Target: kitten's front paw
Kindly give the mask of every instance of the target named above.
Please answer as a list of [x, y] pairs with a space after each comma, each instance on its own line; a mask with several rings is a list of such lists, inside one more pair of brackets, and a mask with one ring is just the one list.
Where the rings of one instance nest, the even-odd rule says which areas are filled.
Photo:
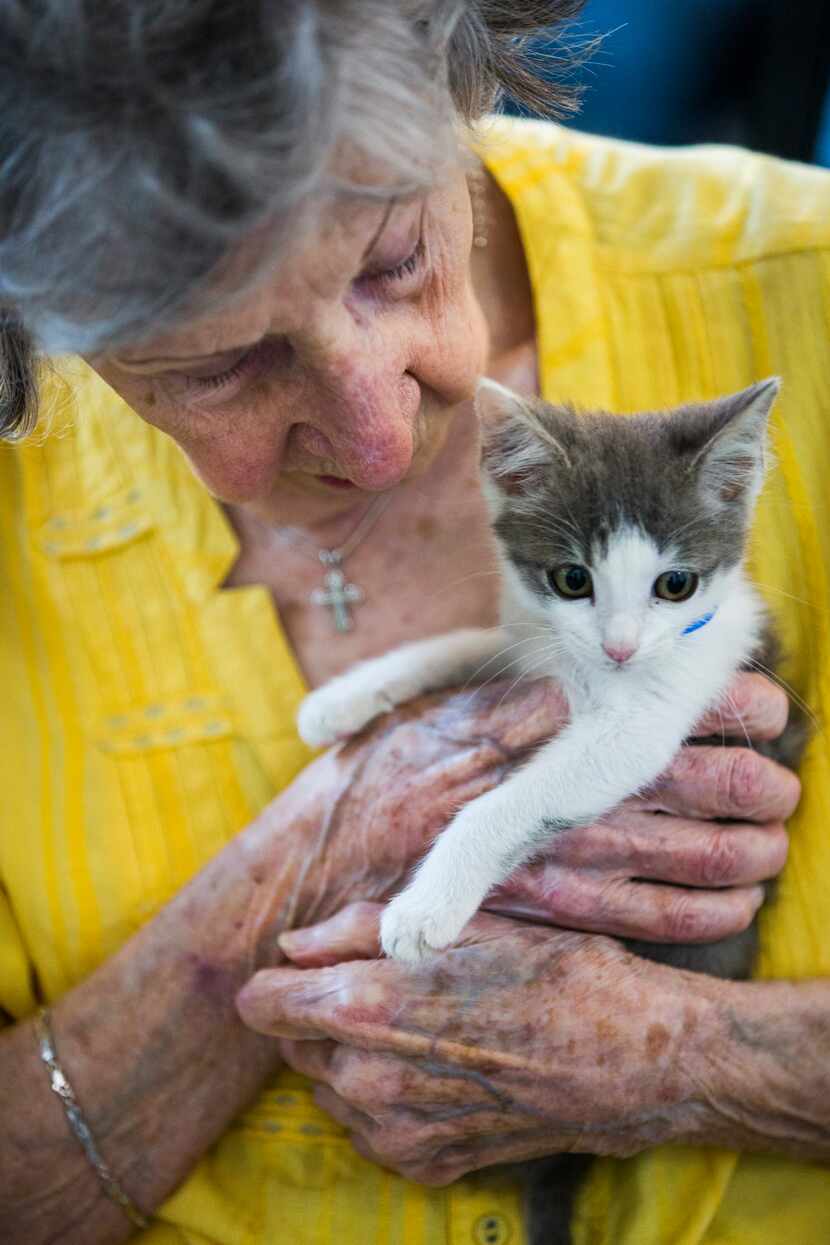
[[348, 680], [339, 679], [312, 692], [301, 704], [297, 719], [298, 730], [302, 740], [313, 747], [326, 747], [355, 734], [376, 717], [388, 711], [395, 706], [382, 690], [361, 691], [356, 687], [349, 687]]
[[416, 965], [428, 960], [437, 952], [452, 944], [458, 938], [471, 914], [452, 912], [449, 908], [427, 907], [405, 892], [387, 906], [381, 917], [380, 930], [382, 948], [386, 956], [408, 964]]

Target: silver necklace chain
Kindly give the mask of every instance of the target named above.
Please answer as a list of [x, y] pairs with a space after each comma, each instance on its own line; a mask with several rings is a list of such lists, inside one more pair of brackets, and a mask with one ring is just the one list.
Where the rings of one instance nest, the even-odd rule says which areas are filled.
[[308, 598], [310, 604], [327, 608], [331, 611], [334, 628], [340, 634], [354, 629], [354, 623], [351, 607], [364, 601], [366, 596], [357, 585], [347, 582], [341, 568], [345, 561], [362, 543], [392, 500], [391, 494], [383, 494], [374, 500], [362, 516], [353, 530], [341, 545], [329, 548], [317, 545], [298, 528], [286, 528], [272, 529], [272, 535], [318, 561], [327, 569], [322, 587], [315, 589]]

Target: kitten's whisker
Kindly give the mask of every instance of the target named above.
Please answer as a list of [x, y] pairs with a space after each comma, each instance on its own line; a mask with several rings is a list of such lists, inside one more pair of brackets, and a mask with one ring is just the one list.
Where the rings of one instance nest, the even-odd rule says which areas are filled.
[[[753, 744], [743, 718], [738, 710], [736, 705], [727, 692], [722, 698], [723, 702], [738, 722], [743, 733], [747, 747], [752, 748]], [[723, 717], [719, 706], [719, 711], [721, 719], [721, 729], [722, 737], [725, 743], [726, 736]]]
[[820, 611], [825, 613], [825, 608], [818, 603], [801, 598], [785, 591], [777, 586], [764, 583], [753, 576], [753, 584], [767, 592], [773, 592], [792, 600], [798, 603]]
[[718, 713], [720, 721], [720, 726], [721, 742], [724, 746], [726, 743], [726, 733], [723, 713], [718, 706]]
[[808, 717], [816, 731], [820, 731], [821, 726], [817, 716], [807, 703], [786, 680], [757, 659], [751, 658], [747, 660], [747, 665], [764, 674], [779, 686]]
[[[470, 684], [476, 681], [478, 675], [485, 670], [490, 664], [503, 658], [506, 654], [527, 643], [536, 641], [544, 637], [544, 632], [539, 635], [532, 635], [523, 637], [512, 644], [503, 647], [479, 665], [463, 686], [465, 691]], [[511, 668], [512, 663], [508, 662], [496, 675], [489, 676], [487, 683]]]
[[433, 599], [437, 599], [449, 592], [474, 579], [485, 577], [497, 577], [501, 578], [501, 570], [482, 570], [480, 571], [472, 572], [453, 581], [447, 584], [433, 595]]
[[505, 692], [499, 702], [499, 707], [515, 688], [522, 679], [529, 678], [534, 671], [545, 664], [550, 658], [551, 654], [563, 651], [552, 647], [543, 652], [537, 661], [523, 670]]

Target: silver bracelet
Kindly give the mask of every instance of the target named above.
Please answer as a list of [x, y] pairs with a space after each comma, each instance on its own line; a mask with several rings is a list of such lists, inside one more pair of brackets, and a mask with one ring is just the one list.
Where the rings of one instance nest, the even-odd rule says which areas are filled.
[[145, 1229], [150, 1227], [150, 1223], [117, 1182], [98, 1150], [96, 1143], [80, 1109], [73, 1090], [58, 1062], [48, 1009], [42, 1007], [35, 1016], [35, 1027], [38, 1040], [40, 1058], [48, 1070], [51, 1088], [61, 1101], [69, 1127], [81, 1146], [89, 1163], [95, 1172], [107, 1196], [117, 1204], [135, 1227]]

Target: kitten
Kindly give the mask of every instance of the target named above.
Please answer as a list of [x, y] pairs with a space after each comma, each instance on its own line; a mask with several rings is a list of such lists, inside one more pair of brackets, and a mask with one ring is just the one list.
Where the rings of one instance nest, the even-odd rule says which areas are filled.
[[[765, 470], [767, 421], [780, 384], [770, 379], [729, 397], [664, 413], [635, 415], [581, 414], [536, 400], [523, 400], [491, 381], [481, 381], [476, 401], [483, 431], [483, 484], [503, 562], [502, 627], [490, 631], [471, 629], [416, 642], [358, 666], [311, 694], [302, 705], [297, 723], [305, 741], [322, 746], [355, 732], [374, 717], [419, 693], [496, 673], [554, 677], [568, 696], [570, 724], [505, 783], [464, 807], [436, 841], [404, 891], [387, 906], [380, 936], [386, 954], [412, 964], [453, 943], [490, 891], [562, 829], [590, 824], [659, 777], [704, 711], [715, 704], [736, 671], [769, 647], [769, 629], [761, 599], [741, 568], [749, 526]], [[636, 949], [690, 968], [746, 976], [750, 936], [732, 946]]]
[[[736, 671], [754, 664], [773, 671], [777, 658], [774, 633], [742, 565], [752, 514], [764, 478], [767, 422], [780, 385], [774, 378], [731, 396], [666, 412], [628, 416], [581, 414], [537, 400], [523, 400], [491, 381], [480, 382], [477, 405], [483, 432], [483, 484], [503, 565], [502, 626], [492, 631], [466, 629], [412, 644], [356, 667], [308, 696], [297, 719], [304, 740], [322, 746], [355, 732], [376, 716], [423, 691], [506, 673], [556, 679], [570, 702], [570, 724], [506, 782], [463, 808], [433, 845], [404, 891], [387, 906], [381, 921], [381, 941], [386, 954], [414, 964], [454, 941], [490, 891], [564, 828], [590, 824], [660, 776], [705, 710], [715, 705]], [[568, 1243], [572, 1198], [591, 1156], [570, 1155], [524, 1165], [532, 1245]], [[724, 977], [748, 977], [756, 950], [756, 924], [750, 930], [715, 944], [678, 946], [628, 940], [635, 953], [676, 966]], [[806, 737], [802, 721], [793, 715], [782, 738], [760, 749], [794, 769]]]

